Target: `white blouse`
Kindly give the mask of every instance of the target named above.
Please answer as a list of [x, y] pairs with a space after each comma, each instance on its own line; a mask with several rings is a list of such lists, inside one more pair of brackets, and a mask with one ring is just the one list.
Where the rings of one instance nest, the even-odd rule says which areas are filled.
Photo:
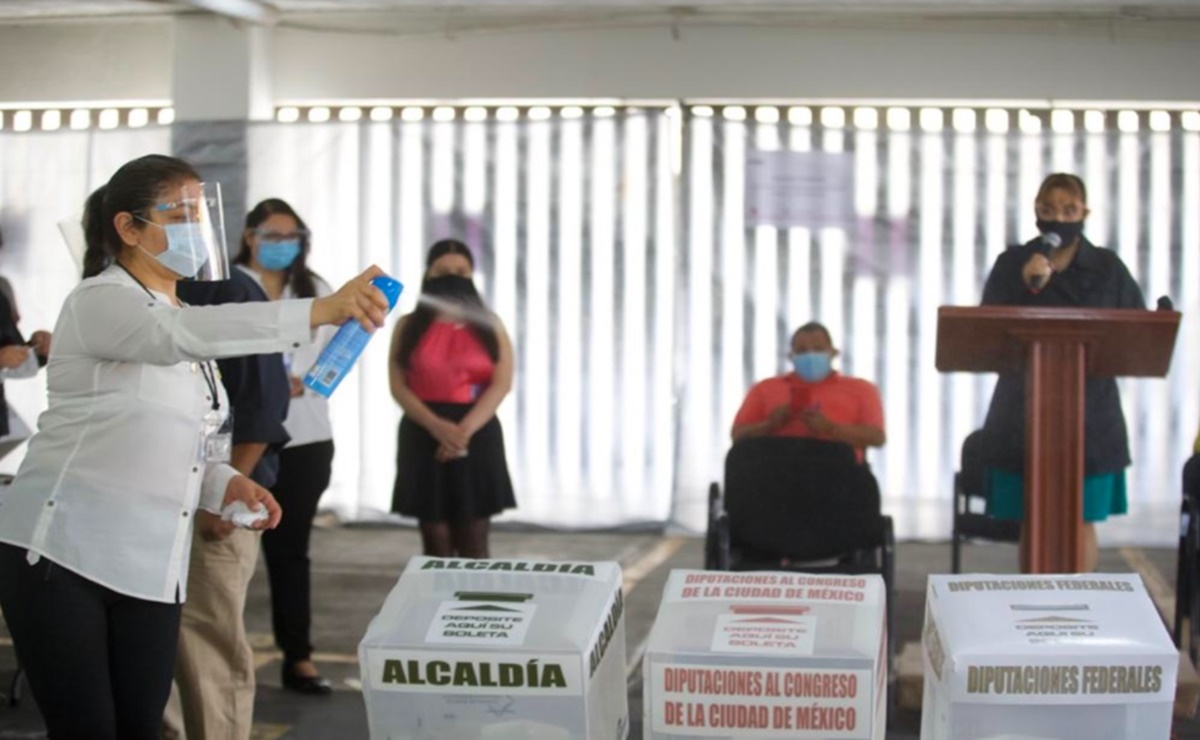
[[[198, 507], [219, 512], [228, 482], [238, 473], [228, 465], [202, 462], [203, 419], [212, 407], [210, 388], [201, 369], [202, 360], [291, 350], [311, 342], [311, 300], [179, 308], [170, 305], [165, 294], [153, 298], [121, 268], [115, 266], [77, 286], [66, 299], [55, 332], [47, 370], [49, 403], [12, 485], [0, 495], [0, 541], [25, 548], [114, 591], [144, 599], [170, 603], [184, 600], [194, 513]], [[227, 413], [228, 401], [218, 378], [215, 384], [222, 416]]]

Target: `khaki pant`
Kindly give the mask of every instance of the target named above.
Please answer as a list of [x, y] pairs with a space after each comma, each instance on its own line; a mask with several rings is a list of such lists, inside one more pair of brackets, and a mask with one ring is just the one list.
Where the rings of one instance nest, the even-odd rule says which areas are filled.
[[194, 740], [248, 740], [252, 727], [255, 686], [255, 666], [253, 652], [246, 635], [244, 613], [248, 587], [257, 562], [260, 533], [239, 529], [222, 541], [206, 542], [197, 533], [193, 538], [187, 599], [183, 609], [173, 693], [164, 718], [164, 737]]

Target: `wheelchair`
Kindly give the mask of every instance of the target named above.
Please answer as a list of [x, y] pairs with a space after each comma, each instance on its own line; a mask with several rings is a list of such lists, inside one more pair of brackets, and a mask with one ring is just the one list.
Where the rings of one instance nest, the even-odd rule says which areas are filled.
[[986, 514], [987, 499], [984, 490], [984, 438], [981, 430], [975, 430], [963, 440], [959, 469], [954, 476], [952, 534], [951, 549], [951, 573], [961, 574], [962, 545], [968, 540], [984, 540], [1011, 543], [1019, 543], [1020, 531], [1020, 522], [1016, 520], [997, 519]]
[[889, 677], [893, 674], [896, 639], [894, 616], [895, 590], [895, 544], [893, 520], [882, 514], [879, 487], [868, 466], [859, 463], [851, 446], [806, 438], [763, 437], [743, 440], [733, 445], [725, 460], [724, 491], [716, 481], [710, 486], [705, 568], [709, 570], [770, 570], [857, 575], [878, 574], [884, 578], [886, 597], [886, 615], [889, 646]]
[[1176, 596], [1174, 623], [1174, 640], [1177, 647], [1183, 647], [1184, 620], [1188, 622], [1187, 652], [1194, 664], [1197, 659], [1200, 635], [1200, 565], [1197, 561], [1200, 556], [1200, 454], [1192, 456], [1185, 464], [1182, 474], [1182, 484], [1183, 490], [1177, 561]]

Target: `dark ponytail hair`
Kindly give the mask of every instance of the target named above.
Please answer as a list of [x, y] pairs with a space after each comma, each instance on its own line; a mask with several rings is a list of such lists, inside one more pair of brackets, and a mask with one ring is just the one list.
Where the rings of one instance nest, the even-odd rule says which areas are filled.
[[165, 187], [188, 180], [201, 180], [200, 176], [191, 165], [180, 159], [163, 155], [146, 155], [125, 164], [114, 173], [108, 182], [90, 195], [86, 201], [82, 223], [86, 245], [83, 261], [83, 279], [93, 277], [108, 268], [122, 252], [123, 244], [114, 224], [115, 216], [120, 213], [144, 214], [152, 207]]
[[[247, 232], [255, 230], [273, 215], [284, 215], [294, 219], [301, 230], [308, 232], [307, 224], [286, 201], [276, 198], [269, 198], [258, 203], [247, 215], [241, 239], [240, 249], [234, 260], [235, 264], [247, 265], [251, 263], [252, 253], [247, 237]], [[306, 265], [306, 259], [310, 249], [310, 236], [306, 234], [301, 240], [301, 252], [285, 271], [288, 283], [294, 296], [301, 298], [316, 298], [315, 275]]]
[[[468, 278], [460, 281], [443, 281], [429, 278], [428, 271], [439, 259], [449, 254], [456, 254], [464, 256], [474, 269], [474, 260], [470, 249], [460, 241], [452, 239], [444, 239], [431, 246], [426, 258], [426, 275], [422, 284], [422, 294], [434, 296], [463, 306], [475, 313], [487, 312], [483, 299]], [[424, 303], [419, 303], [415, 311], [407, 318], [400, 337], [395, 360], [403, 369], [410, 368], [411, 357], [424, 335], [437, 317], [439, 310]], [[499, 360], [499, 342], [495, 328], [473, 321], [468, 325], [493, 361]]]

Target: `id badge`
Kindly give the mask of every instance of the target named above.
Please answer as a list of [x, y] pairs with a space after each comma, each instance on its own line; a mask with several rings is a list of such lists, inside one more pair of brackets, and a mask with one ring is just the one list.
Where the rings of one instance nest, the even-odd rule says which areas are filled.
[[205, 416], [200, 455], [201, 460], [206, 463], [230, 463], [232, 448], [233, 418], [232, 411], [222, 419], [217, 411], [211, 411]]

